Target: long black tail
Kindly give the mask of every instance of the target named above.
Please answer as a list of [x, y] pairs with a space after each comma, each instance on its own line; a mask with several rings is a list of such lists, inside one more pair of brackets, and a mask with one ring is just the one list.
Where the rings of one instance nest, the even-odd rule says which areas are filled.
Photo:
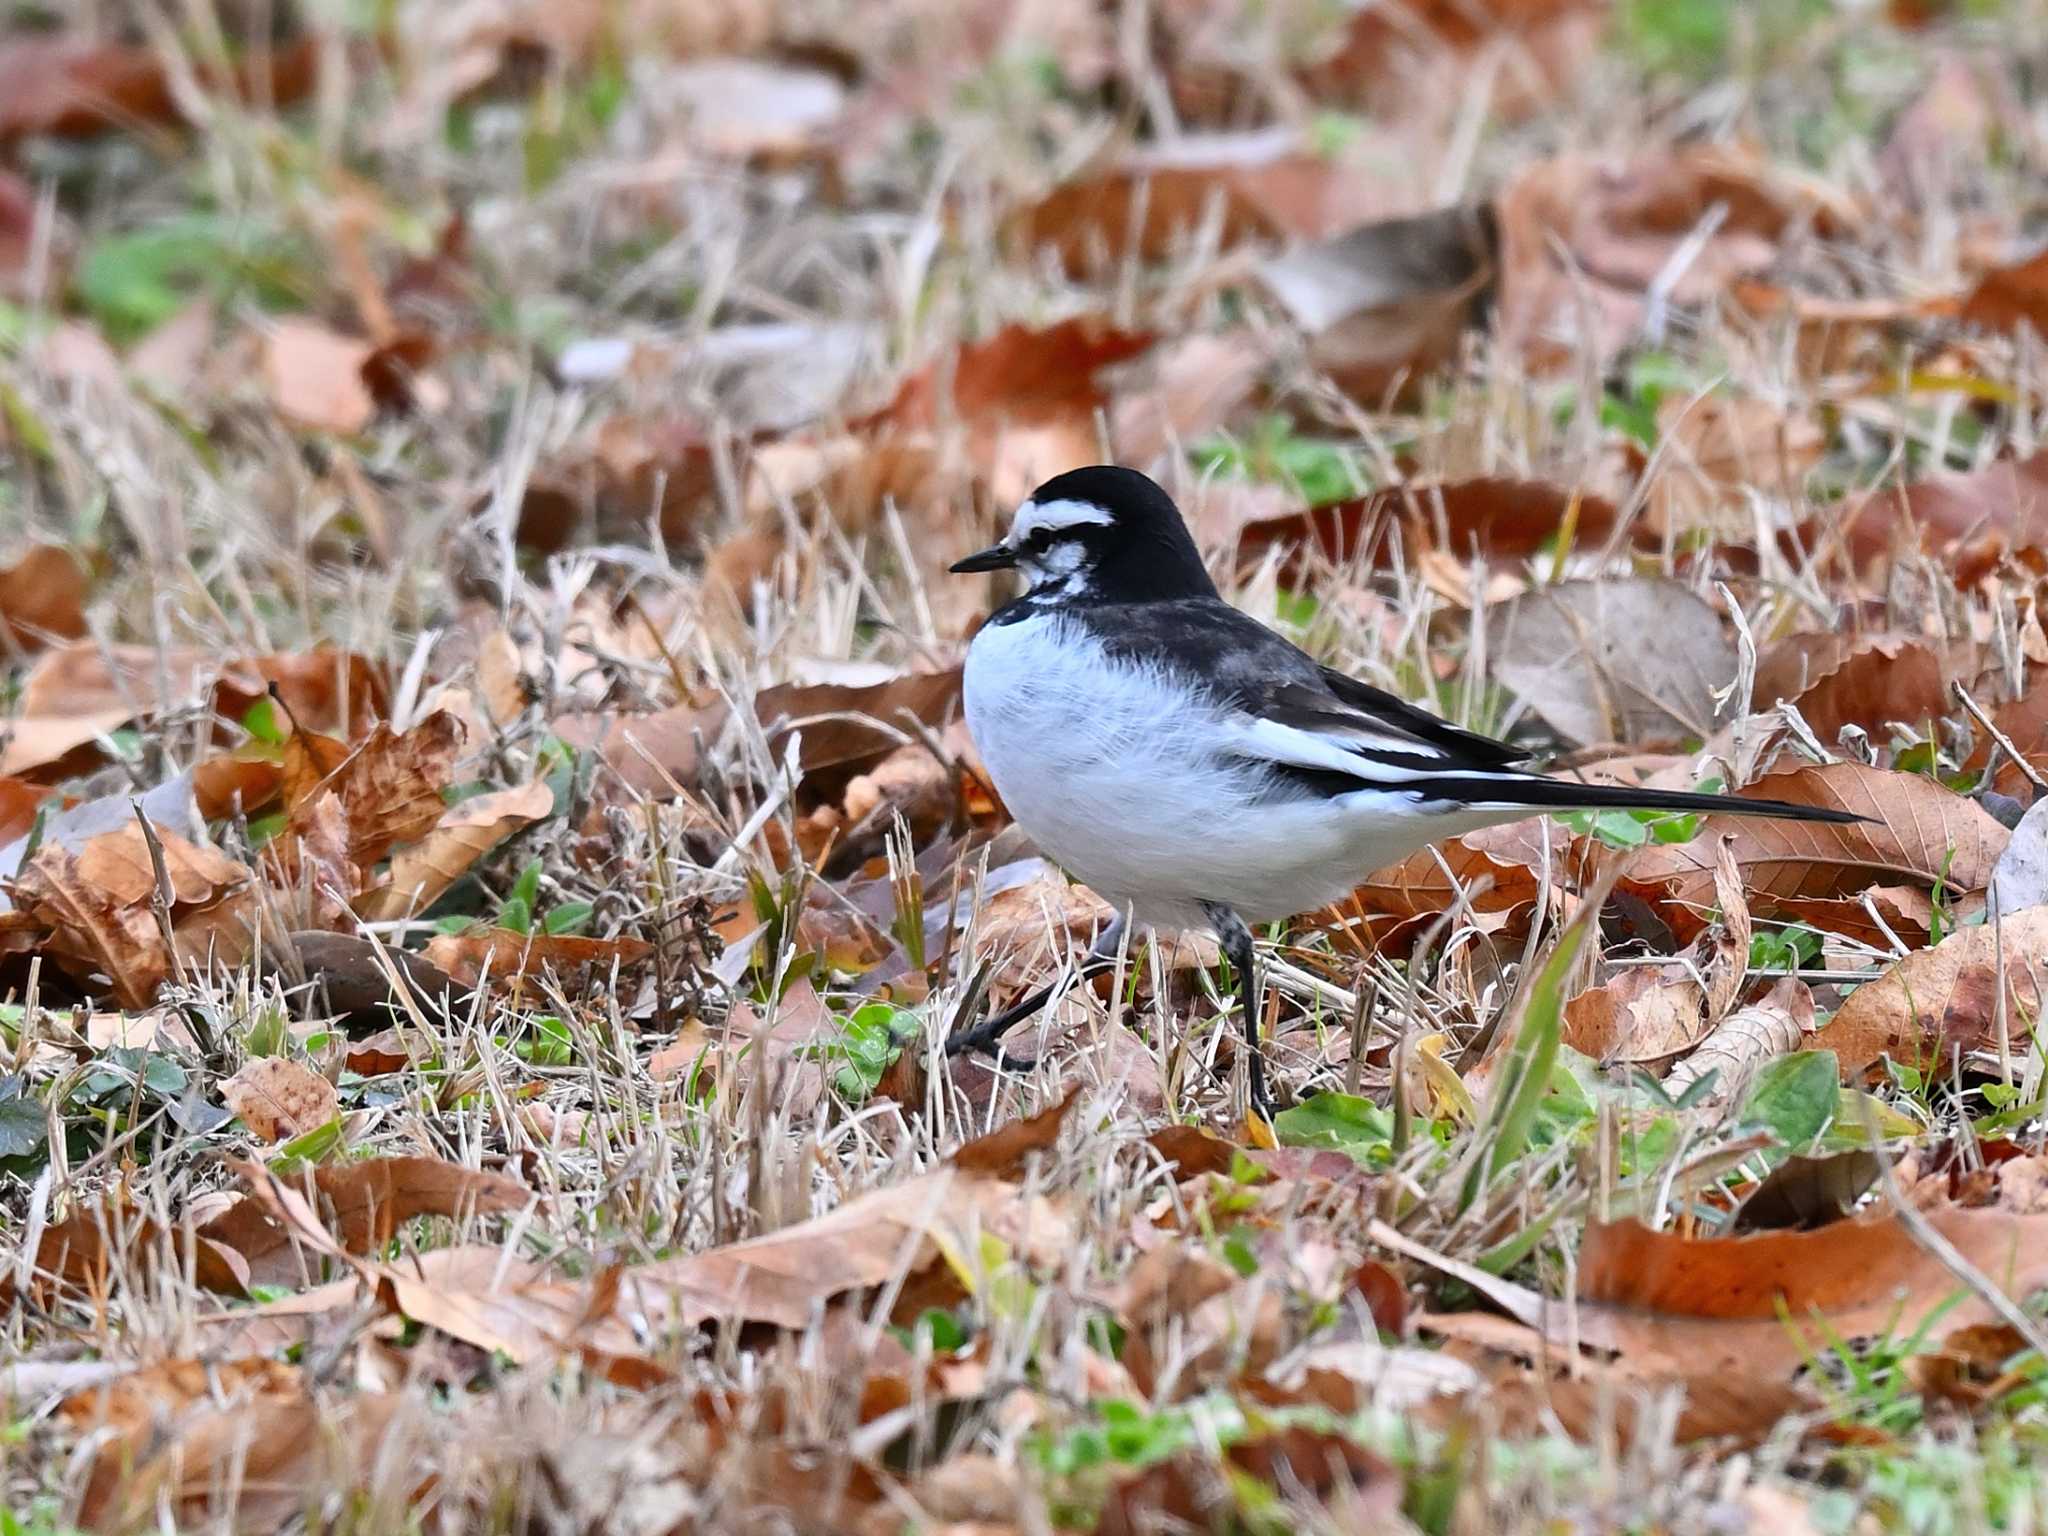
[[1862, 823], [1871, 819], [1846, 810], [1727, 795], [1585, 783], [1530, 774], [1430, 780], [1430, 793], [1479, 805], [1526, 806], [1533, 810], [1591, 810], [1612, 809], [1741, 815], [1838, 824]]

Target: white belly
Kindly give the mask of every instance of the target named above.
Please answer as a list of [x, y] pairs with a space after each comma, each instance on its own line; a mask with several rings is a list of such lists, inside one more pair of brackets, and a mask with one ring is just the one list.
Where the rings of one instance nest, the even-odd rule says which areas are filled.
[[[1046, 854], [1111, 902], [1133, 908], [1138, 921], [1166, 927], [1203, 926], [1202, 902], [1222, 903], [1252, 923], [1282, 918], [1338, 900], [1369, 873], [1432, 840], [1524, 814], [1421, 815], [1406, 796], [1369, 791], [1332, 800], [1269, 800], [1253, 807], [1265, 771], [1215, 749], [1222, 711], [1163, 673], [1113, 662], [1058, 615], [1039, 615], [981, 631], [971, 648], [963, 676], [966, 720], [989, 775], [1016, 820]], [[1055, 650], [1054, 625], [1068, 631]]]

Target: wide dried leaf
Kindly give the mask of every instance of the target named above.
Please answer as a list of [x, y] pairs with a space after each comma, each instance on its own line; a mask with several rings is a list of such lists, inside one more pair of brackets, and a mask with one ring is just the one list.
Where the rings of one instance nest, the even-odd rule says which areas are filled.
[[[1614, 534], [1619, 514], [1612, 500], [1545, 481], [1483, 476], [1467, 480], [1415, 483], [1371, 495], [1246, 523], [1239, 537], [1240, 561], [1253, 564], [1272, 548], [1314, 550], [1335, 566], [1370, 558], [1376, 568], [1389, 568], [1398, 558], [1412, 561], [1420, 550], [1440, 549], [1461, 560], [1477, 555], [1494, 562], [1522, 560], [1545, 548], [1570, 522], [1576, 545], [1602, 545]], [[1299, 554], [1285, 568], [1294, 573], [1303, 567]]]
[[951, 1162], [928, 1173], [860, 1195], [817, 1218], [753, 1239], [630, 1270], [625, 1283], [645, 1313], [687, 1328], [708, 1321], [740, 1320], [799, 1330], [831, 1298], [918, 1273], [942, 1254], [958, 1258], [976, 1254], [982, 1231], [999, 1235], [1021, 1256], [1038, 1263], [1061, 1254], [1070, 1235], [1066, 1219], [1044, 1198], [1027, 1198], [1016, 1182], [1024, 1158], [1051, 1145], [1077, 1095], [1070, 1091], [1057, 1105], [961, 1148]]
[[1725, 688], [1736, 672], [1736, 653], [1715, 610], [1692, 589], [1664, 578], [1571, 581], [1540, 586], [1492, 615], [1487, 643], [1495, 675], [1564, 736], [1580, 744], [1702, 738], [1713, 735], [1717, 690]]
[[[311, 790], [292, 813], [283, 836], [289, 840], [315, 841], [325, 814], [335, 815], [347, 860], [362, 872], [382, 861], [397, 844], [420, 841], [439, 823], [446, 807], [441, 793], [450, 783], [466, 729], [456, 715], [439, 710], [402, 735], [379, 723], [364, 742]], [[352, 896], [360, 884], [351, 882], [343, 894]]]
[[221, 1086], [222, 1097], [258, 1140], [273, 1143], [302, 1135], [334, 1119], [340, 1104], [334, 1084], [302, 1063], [285, 1057], [269, 1056], [252, 1059]]
[[1855, 989], [1810, 1044], [1836, 1052], [1845, 1080], [1855, 1080], [1886, 1058], [1920, 1069], [1944, 1069], [1955, 1055], [1997, 1050], [2001, 975], [2005, 994], [2003, 1014], [2007, 1043], [2016, 1062], [2032, 1052], [2031, 1030], [2040, 1009], [2044, 976], [2048, 976], [2048, 908], [2034, 907], [2007, 915], [2002, 921], [1961, 928], [1934, 947], [1907, 955], [1882, 976]]
[[[1826, 1328], [1848, 1339], [1880, 1332], [1909, 1337], [1926, 1316], [1961, 1293], [1961, 1301], [1940, 1316], [1943, 1329], [1986, 1320], [1991, 1311], [1890, 1212], [1882, 1212], [1802, 1232], [1769, 1232], [1731, 1237], [1688, 1237], [1676, 1231], [1652, 1231], [1633, 1219], [1588, 1225], [1580, 1247], [1575, 1333], [1585, 1344], [1638, 1357], [1679, 1362], [1694, 1370], [1710, 1367], [1796, 1369], [1808, 1352], [1830, 1350]], [[1928, 1224], [2016, 1302], [2048, 1283], [2048, 1216], [1949, 1206], [1924, 1212]]]
[[0, 631], [23, 653], [35, 653], [51, 640], [74, 640], [85, 633], [84, 604], [87, 592], [86, 574], [76, 554], [54, 545], [37, 545], [25, 551], [11, 566], [0, 568]]
[[527, 933], [497, 928], [476, 932], [436, 936], [423, 950], [426, 959], [460, 984], [473, 987], [487, 976], [501, 986], [529, 975], [551, 971], [563, 974], [582, 973], [599, 977], [609, 976], [616, 967], [635, 965], [653, 952], [649, 943], [629, 937], [605, 938]]
[[1027, 254], [1050, 246], [1071, 274], [1110, 269], [1131, 255], [1148, 262], [1166, 259], [1214, 216], [1221, 245], [1280, 235], [1319, 240], [1388, 210], [1374, 178], [1344, 156], [1318, 153], [1294, 128], [1274, 128], [1242, 132], [1183, 135], [1170, 144], [1150, 145], [1114, 154], [1010, 218], [1005, 235]]
[[1844, 726], [1859, 726], [1880, 748], [1890, 743], [1892, 722], [1921, 731], [1950, 711], [1947, 662], [1934, 643], [1902, 635], [1849, 636], [1828, 632], [1789, 637], [1770, 648], [1760, 659], [1752, 697], [1760, 709], [1791, 701], [1824, 744], [1834, 744]]
[[1602, 1063], [1652, 1064], [1669, 1060], [1697, 1045], [1708, 1027], [1706, 999], [1699, 984], [1686, 969], [1679, 967], [1629, 966], [1612, 981], [1578, 994], [1565, 1004], [1562, 1043]]
[[553, 813], [553, 794], [546, 784], [537, 781], [520, 787], [472, 797], [446, 810], [439, 824], [420, 842], [395, 854], [387, 883], [357, 898], [356, 911], [367, 921], [391, 920], [427, 908], [496, 844]]
[[[138, 824], [91, 838], [76, 852], [59, 841], [44, 845], [22, 870], [12, 887], [19, 906], [51, 930], [51, 949], [81, 981], [104, 974], [122, 1007], [146, 1009], [170, 971], [172, 959], [155, 907], [159, 886], [147, 843]], [[155, 826], [169, 884], [169, 914], [176, 922], [217, 904], [249, 883], [249, 870], [211, 848], [190, 842], [165, 826]]]
[[1623, 886], [1665, 906], [1670, 917], [1692, 931], [1712, 903], [1715, 852], [1718, 836], [1730, 836], [1746, 894], [1757, 916], [1776, 914], [1782, 901], [1847, 896], [1875, 885], [1945, 883], [1953, 893], [1982, 890], [2010, 834], [1981, 807], [1925, 777], [1847, 763], [1802, 767], [1761, 777], [1738, 791], [1739, 796], [1851, 811], [1869, 820], [1847, 825], [1714, 815], [1703, 818], [1700, 834], [1686, 844], [1653, 846], [1642, 851], [1628, 868]]

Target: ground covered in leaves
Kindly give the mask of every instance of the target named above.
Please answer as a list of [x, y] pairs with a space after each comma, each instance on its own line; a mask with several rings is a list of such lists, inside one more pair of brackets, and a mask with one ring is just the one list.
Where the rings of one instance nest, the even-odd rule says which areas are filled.
[[[2048, 960], [2048, 558], [2048, 26], [2039, 3], [1182, 0], [478, 0], [101, 2], [0, 8], [0, 1531], [666, 1532], [2031, 1531], [2048, 1524], [2048, 1198], [2040, 969]], [[1150, 469], [1177, 494], [1227, 595], [1322, 658], [1583, 777], [1846, 806], [1857, 826], [1609, 814], [1500, 828], [1359, 876], [1352, 899], [1264, 934], [1279, 1117], [1247, 1120], [1230, 980], [1208, 941], [1142, 945], [1025, 1031], [1004, 1068], [944, 1056], [947, 1029], [1061, 971], [1103, 912], [1010, 826], [959, 723], [959, 657], [998, 585], [944, 574], [1042, 477], [1105, 457]]]

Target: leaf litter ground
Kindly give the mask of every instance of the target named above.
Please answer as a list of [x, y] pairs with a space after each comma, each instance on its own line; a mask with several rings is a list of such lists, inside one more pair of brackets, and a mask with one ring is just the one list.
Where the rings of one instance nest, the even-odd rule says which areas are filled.
[[[2048, 1177], [2038, 967], [2048, 960], [2043, 468], [2040, 5], [1236, 4], [393, 4], [330, 31], [310, 7], [16, 8], [0, 41], [0, 1356], [1, 1530], [1038, 1531], [2024, 1531], [2047, 1523]], [[959, 722], [959, 658], [996, 589], [942, 575], [1041, 478], [1113, 455], [1173, 489], [1230, 597], [1329, 661], [1582, 777], [1851, 808], [1852, 828], [1608, 812], [1478, 832], [1373, 872], [1344, 903], [1266, 932], [1278, 1119], [1246, 1120], [1229, 980], [1211, 942], [1141, 945], [1018, 1037], [1004, 1069], [943, 1055], [945, 1029], [1060, 972], [1106, 913], [1011, 826]]]

